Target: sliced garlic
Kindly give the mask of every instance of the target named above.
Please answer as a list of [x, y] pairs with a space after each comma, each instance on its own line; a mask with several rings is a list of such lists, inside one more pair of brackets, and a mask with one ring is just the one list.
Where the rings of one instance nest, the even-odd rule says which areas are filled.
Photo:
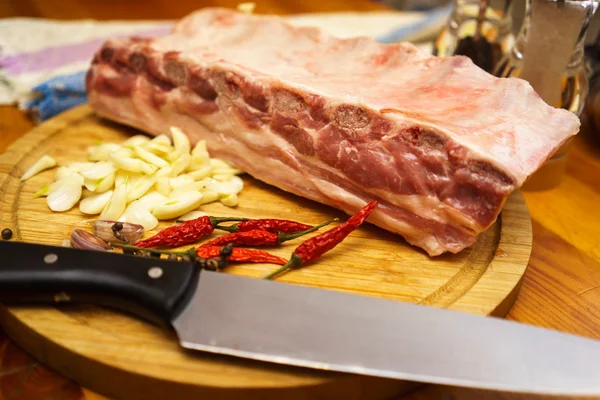
[[98, 193], [102, 193], [112, 188], [115, 182], [116, 177], [116, 173], [114, 172], [99, 180], [97, 184], [95, 192]]
[[55, 173], [54, 180], [57, 181], [63, 178], [68, 175], [71, 175], [77, 173], [77, 171], [68, 166], [62, 166], [57, 169]]
[[152, 212], [154, 216], [160, 220], [173, 219], [185, 214], [197, 208], [201, 204], [203, 195], [199, 192], [185, 192], [176, 197], [168, 198], [167, 201], [155, 208]]
[[165, 157], [165, 158], [168, 162], [172, 163], [178, 159], [183, 153], [180, 152], [176, 150], [171, 150]]
[[206, 141], [205, 140], [201, 140], [197, 142], [193, 149], [191, 153], [194, 157], [194, 155], [204, 154], [204, 153], [208, 154], [207, 149]]
[[50, 187], [46, 201], [48, 206], [52, 211], [61, 212], [70, 210], [79, 200], [82, 194], [82, 183], [77, 175], [69, 175], [54, 183]]
[[225, 181], [210, 180], [207, 184], [207, 188], [216, 192], [220, 195], [228, 195], [237, 194], [243, 190], [243, 180], [237, 176], [231, 176], [229, 180]]
[[[179, 186], [173, 187], [173, 189], [170, 195], [170, 196], [174, 197], [182, 193], [188, 192], [191, 191], [200, 191], [200, 190], [205, 188], [207, 183], [199, 181], [197, 182], [193, 182], [189, 183]], [[174, 178], [172, 179], [176, 179], [178, 178]]]
[[146, 143], [150, 142], [151, 139], [147, 136], [143, 135], [135, 135], [125, 140], [122, 144], [122, 146], [132, 148], [142, 145]]
[[234, 207], [238, 205], [239, 201], [238, 196], [235, 194], [231, 194], [221, 197], [219, 199], [222, 204], [229, 207]]
[[158, 177], [175, 177], [175, 175], [171, 166], [168, 166], [161, 168], [157, 171], [155, 175]]
[[81, 201], [79, 205], [79, 209], [82, 213], [95, 215], [101, 213], [111, 199], [113, 194], [112, 189], [103, 193], [90, 196], [85, 198]]
[[143, 173], [147, 175], [152, 174], [157, 171], [156, 167], [141, 160], [133, 158], [120, 156], [117, 152], [110, 153], [109, 159], [113, 162], [115, 166], [126, 171], [137, 173]]
[[136, 155], [141, 159], [159, 168], [167, 167], [169, 164], [168, 162], [149, 151], [140, 146], [135, 146], [133, 148]]
[[211, 176], [213, 168], [210, 164], [207, 164], [197, 169], [187, 173], [188, 176], [190, 176], [196, 180], [201, 180], [203, 179]]
[[174, 174], [178, 175], [187, 169], [191, 162], [191, 155], [187, 153], [184, 153], [178, 158], [173, 162], [171, 166]]
[[152, 190], [137, 200], [139, 202], [151, 212], [159, 205], [167, 201], [167, 197], [162, 194], [155, 190]]
[[218, 200], [219, 200], [219, 194], [211, 190], [207, 189], [203, 190], [200, 191], [203, 195], [202, 203], [200, 204], [206, 204], [214, 202]]
[[156, 182], [155, 187], [158, 192], [165, 196], [169, 195], [171, 191], [171, 186], [169, 180], [171, 179], [167, 177], [159, 177]]
[[111, 198], [102, 211], [99, 218], [106, 220], [117, 220], [123, 213], [126, 207], [127, 203], [127, 183], [117, 186], [112, 194]]
[[96, 163], [94, 162], [72, 162], [67, 165], [67, 167], [76, 172], [80, 173], [84, 171], [88, 171], [93, 169], [94, 167], [95, 169]]
[[120, 145], [113, 143], [107, 143], [96, 146], [88, 147], [88, 161], [104, 161], [108, 160], [109, 154], [122, 148]]
[[156, 143], [150, 142], [144, 146], [145, 149], [161, 157], [164, 157], [171, 152], [172, 148], [171, 146], [166, 144], [160, 143]]
[[128, 189], [127, 202], [129, 203], [140, 198], [149, 191], [156, 182], [156, 178], [152, 176], [142, 176], [132, 184], [128, 185]]
[[129, 172], [124, 170], [118, 170], [116, 174], [115, 181], [115, 187], [120, 185], [126, 182], [129, 184], [134, 184], [140, 177], [145, 176], [142, 174]]
[[243, 173], [241, 170], [233, 168], [214, 168], [213, 170], [213, 174], [233, 175], [239, 175]]
[[84, 179], [95, 180], [99, 180], [115, 172], [116, 169], [112, 162], [105, 161], [101, 161], [95, 163], [93, 168], [87, 169], [80, 172]]
[[55, 160], [51, 157], [47, 155], [44, 155], [28, 168], [22, 176], [20, 181], [25, 181], [45, 170], [55, 167], [57, 164]]
[[175, 150], [182, 154], [186, 154], [190, 153], [191, 145], [189, 139], [185, 133], [180, 129], [176, 127], [171, 127], [170, 130]]
[[169, 146], [172, 146], [172, 142], [169, 136], [165, 134], [161, 134], [151, 139], [150, 143], [161, 144]]
[[211, 177], [214, 179], [218, 181], [229, 181], [234, 176], [230, 174], [215, 174]]
[[[135, 152], [131, 149], [124, 147], [122, 147], [117, 150], [111, 153], [112, 154], [113, 153], [121, 157], [131, 158], [135, 157]], [[110, 158], [110, 153], [109, 155], [109, 160]]]
[[201, 211], [195, 210], [178, 217], [178, 220], [183, 221], [193, 220], [208, 215], [207, 213]]
[[137, 200], [129, 204], [125, 210], [123, 214], [118, 221], [136, 224], [143, 226], [145, 230], [150, 230], [155, 228], [158, 224], [158, 219], [147, 209], [143, 203]]
[[175, 178], [171, 178], [169, 179], [169, 183], [171, 187], [171, 189], [175, 189], [182, 186], [190, 184], [194, 182], [194, 179], [191, 177], [186, 175], [182, 175]]

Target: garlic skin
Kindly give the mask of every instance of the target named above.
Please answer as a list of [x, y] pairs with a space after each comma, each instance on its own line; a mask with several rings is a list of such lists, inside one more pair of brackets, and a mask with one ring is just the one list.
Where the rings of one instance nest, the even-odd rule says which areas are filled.
[[25, 171], [21, 178], [21, 181], [25, 181], [36, 175], [41, 172], [54, 167], [57, 165], [56, 160], [46, 154], [39, 159]]
[[[112, 227], [116, 221], [108, 220], [94, 220], [92, 223], [92, 232], [98, 237], [108, 243], [122, 242], [117, 238], [115, 236]], [[123, 227], [120, 232], [130, 243], [134, 243], [142, 238], [144, 234], [144, 227], [140, 225], [127, 222], [122, 222]]]
[[79, 229], [73, 229], [70, 240], [71, 247], [78, 249], [90, 250], [101, 251], [112, 251], [112, 247], [108, 245], [105, 241], [94, 235], [86, 231]]

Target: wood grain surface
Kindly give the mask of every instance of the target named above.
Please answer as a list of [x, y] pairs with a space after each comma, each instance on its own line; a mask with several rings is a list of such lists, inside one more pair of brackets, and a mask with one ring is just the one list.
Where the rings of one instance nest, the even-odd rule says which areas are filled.
[[[0, 310], [0, 322], [10, 337], [44, 363], [87, 386], [118, 398], [151, 400], [164, 398], [166, 393], [182, 399], [200, 395], [214, 395], [220, 398], [235, 398], [243, 390], [252, 390], [252, 398], [302, 398], [310, 395], [359, 398], [357, 388], [368, 391], [371, 399], [386, 399], [400, 391], [403, 385], [399, 382], [340, 374], [323, 373], [210, 355], [192, 355], [180, 348], [173, 334], [126, 316], [95, 307], [53, 308], [12, 307]], [[422, 251], [409, 245], [398, 236], [372, 226], [363, 226], [314, 265], [282, 275], [279, 281], [468, 312], [475, 314], [504, 316], [514, 301], [531, 252], [531, 221], [522, 195], [517, 191], [508, 200], [498, 221], [478, 238], [474, 245], [458, 254], [430, 258]], [[16, 141], [0, 157], [0, 226], [11, 228], [17, 241], [56, 245], [69, 236], [73, 228], [90, 229], [85, 222], [91, 218], [75, 208], [62, 214], [49, 211], [44, 198], [33, 198], [39, 188], [52, 182], [54, 171], [48, 170], [22, 183], [19, 178], [28, 166], [45, 154], [55, 158], [59, 166], [74, 161], [85, 161], [88, 147], [98, 141], [118, 143], [139, 132], [98, 118], [86, 104], [44, 123]], [[239, 205], [232, 209], [215, 202], [201, 207], [211, 215], [293, 219], [313, 224], [333, 217], [348, 218], [340, 212], [279, 190], [255, 180], [246, 175]], [[229, 266], [224, 272], [259, 278], [277, 267], [263, 264]], [[288, 256], [297, 244], [290, 243], [270, 251], [284, 257]], [[150, 236], [174, 222], [167, 221], [145, 235]], [[102, 388], [105, 381], [118, 381], [123, 383], [109, 389]]]
[[[551, 190], [535, 192], [525, 190], [524, 195], [533, 220], [534, 245], [529, 267], [524, 277], [519, 297], [507, 317], [512, 320], [600, 339], [600, 133], [588, 131], [585, 121], [582, 131], [575, 140], [568, 157], [566, 176], [560, 186]], [[64, 19], [94, 18], [103, 19], [179, 18], [194, 9], [211, 4], [230, 6], [236, 4], [235, 0], [192, 1], [184, 0], [175, 2], [164, 0], [137, 1], [133, 0], [80, 1], [76, 0], [6, 0], [0, 2], [0, 17], [25, 16]], [[75, 390], [77, 397], [70, 397], [59, 389], [69, 385], [63, 377], [48, 370], [15, 346], [10, 340], [2, 337], [0, 341], [1, 356], [0, 377], [0, 398], [16, 400], [41, 399], [105, 399], [85, 389]], [[555, 399], [555, 397], [531, 396], [466, 389], [435, 385], [427, 385], [399, 398], [406, 400], [492, 399], [497, 400]], [[342, 0], [327, 2], [312, 0], [301, 2], [283, 2], [271, 0], [261, 0], [256, 11], [286, 13], [343, 10], [368, 10], [382, 8], [377, 4], [364, 0]], [[15, 107], [0, 107], [0, 152], [34, 125]], [[47, 392], [40, 389], [45, 387], [56, 388]], [[9, 391], [3, 389], [8, 385], [14, 389]]]

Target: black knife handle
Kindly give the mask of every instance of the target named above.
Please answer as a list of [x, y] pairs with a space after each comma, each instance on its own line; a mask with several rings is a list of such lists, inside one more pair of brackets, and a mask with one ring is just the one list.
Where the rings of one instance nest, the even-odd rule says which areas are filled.
[[119, 309], [163, 326], [169, 326], [174, 317], [180, 312], [194, 292], [199, 276], [199, 269], [191, 262], [182, 262], [108, 252], [84, 250], [19, 242], [0, 241], [0, 302], [7, 304], [39, 303], [52, 304], [68, 302], [94, 304]]

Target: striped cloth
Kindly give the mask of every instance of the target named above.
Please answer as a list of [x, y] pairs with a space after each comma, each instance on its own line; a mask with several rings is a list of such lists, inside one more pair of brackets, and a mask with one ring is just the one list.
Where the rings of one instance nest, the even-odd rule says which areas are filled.
[[[132, 36], [155, 37], [168, 34], [174, 21], [117, 21], [101, 22], [88, 20], [67, 22], [26, 18], [0, 19], [0, 104], [16, 104], [23, 110], [30, 113], [39, 121], [43, 121], [63, 111], [86, 101], [84, 78], [92, 56], [107, 38]], [[430, 40], [446, 22], [450, 11], [448, 6], [428, 12], [394, 12], [305, 14], [286, 17], [291, 24], [318, 26], [333, 35], [341, 37], [360, 36], [371, 36], [383, 43], [408, 40], [428, 48]]]

